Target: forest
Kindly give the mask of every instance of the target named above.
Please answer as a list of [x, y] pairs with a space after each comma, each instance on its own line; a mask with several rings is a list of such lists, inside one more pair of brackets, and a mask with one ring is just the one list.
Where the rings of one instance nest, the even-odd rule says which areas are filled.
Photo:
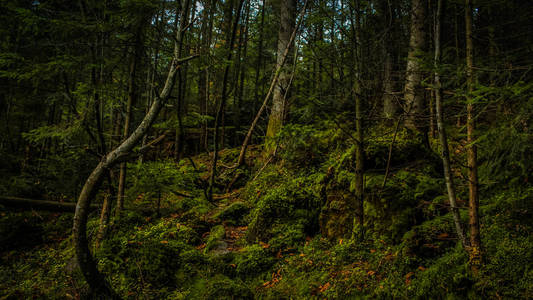
[[0, 15], [0, 267], [0, 299], [533, 299], [533, 0], [1, 0]]

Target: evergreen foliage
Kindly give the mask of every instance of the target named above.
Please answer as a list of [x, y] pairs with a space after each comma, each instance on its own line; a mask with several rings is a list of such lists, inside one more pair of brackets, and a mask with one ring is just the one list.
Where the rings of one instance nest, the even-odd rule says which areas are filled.
[[[104, 1], [8, 0], [0, 2], [0, 240], [0, 299], [99, 299], [116, 295], [127, 299], [533, 299], [533, 77], [532, 2], [519, 0], [496, 1], [340, 0], [327, 1], [189, 0], [108, 0]], [[77, 201], [86, 189], [87, 210]], [[64, 204], [60, 213], [44, 203]], [[141, 123], [145, 115], [153, 113], [154, 121]], [[136, 131], [136, 142], [126, 145]]]

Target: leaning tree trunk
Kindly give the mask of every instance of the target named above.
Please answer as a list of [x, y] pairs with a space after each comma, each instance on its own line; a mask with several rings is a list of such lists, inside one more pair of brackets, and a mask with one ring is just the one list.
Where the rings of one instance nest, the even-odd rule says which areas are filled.
[[[272, 138], [276, 136], [281, 129], [285, 118], [287, 106], [287, 101], [286, 96], [291, 75], [289, 69], [284, 69], [280, 67], [281, 71], [279, 75], [278, 82], [274, 90], [272, 108], [270, 113], [266, 135], [267, 138]], [[280, 24], [277, 48], [277, 66], [281, 66], [283, 62], [283, 55], [285, 49], [289, 49], [288, 64], [290, 65], [292, 58], [290, 50], [294, 43], [291, 39], [291, 35], [294, 30], [296, 21], [296, 12], [297, 0], [287, 0], [280, 3]], [[267, 144], [266, 153], [272, 152], [275, 149]]]
[[440, 42], [441, 30], [442, 8], [444, 0], [439, 0], [437, 4], [437, 13], [435, 21], [435, 32], [434, 36], [435, 50], [434, 62], [435, 100], [435, 104], [439, 139], [441, 146], [441, 155], [443, 163], [444, 173], [449, 200], [457, 235], [463, 246], [466, 248], [467, 244], [463, 228], [461, 224], [459, 210], [456, 201], [455, 187], [452, 175], [447, 138], [444, 123], [442, 103], [442, 87], [440, 79], [440, 71], [439, 71], [441, 55], [441, 49]]
[[123, 141], [120, 145], [104, 156], [85, 182], [78, 199], [75, 212], [73, 226], [73, 238], [77, 261], [84, 277], [88, 283], [92, 292], [101, 295], [106, 295], [110, 297], [118, 297], [105, 280], [102, 274], [98, 271], [97, 266], [89, 250], [89, 246], [86, 231], [87, 220], [90, 206], [92, 200], [97, 191], [99, 183], [109, 168], [128, 159], [132, 149], [137, 144], [152, 125], [164, 103], [168, 98], [173, 87], [174, 79], [175, 75], [180, 63], [191, 58], [181, 59], [177, 58], [177, 44], [174, 45], [174, 58], [172, 59], [166, 81], [160, 95], [156, 98], [142, 121], [129, 137]]
[[[239, 167], [243, 165], [245, 161], [245, 158], [248, 145], [250, 144], [254, 129], [259, 121], [259, 119], [264, 111], [278, 81], [281, 70], [285, 63], [287, 57], [289, 53], [290, 48], [286, 47], [283, 52], [281, 58], [281, 63], [277, 64], [275, 72], [273, 77], [271, 81], [269, 89], [263, 100], [263, 102], [256, 115], [249, 129], [248, 130], [242, 145], [239, 156], [236, 163], [235, 167]], [[297, 31], [301, 24], [307, 7], [307, 1], [306, 1], [300, 13], [298, 24], [295, 27], [290, 37], [288, 45], [292, 44], [296, 36]]]
[[407, 116], [406, 121], [406, 125], [413, 129], [420, 129], [425, 123], [421, 118], [424, 113], [424, 91], [421, 85], [422, 79], [422, 68], [421, 55], [425, 47], [425, 38], [424, 21], [426, 14], [426, 1], [420, 0], [411, 0], [411, 14], [410, 37], [408, 56], [407, 60], [406, 79], [404, 91], [405, 103], [405, 108]]
[[472, 98], [474, 80], [473, 67], [473, 50], [472, 27], [472, 9], [470, 0], [466, 0], [465, 5], [466, 47], [467, 81], [467, 141], [468, 145], [467, 154], [469, 189], [469, 214], [470, 236], [470, 258], [472, 269], [477, 271], [481, 263], [481, 243], [478, 210], [479, 205], [477, 165], [477, 150], [475, 134], [474, 105]]

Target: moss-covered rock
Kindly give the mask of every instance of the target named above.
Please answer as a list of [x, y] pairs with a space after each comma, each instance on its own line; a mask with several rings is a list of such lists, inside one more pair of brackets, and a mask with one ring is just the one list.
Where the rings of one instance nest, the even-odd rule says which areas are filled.
[[328, 192], [327, 200], [321, 211], [319, 219], [321, 234], [326, 237], [332, 239], [346, 238], [351, 236], [352, 230], [353, 219], [355, 215], [355, 211], [353, 203], [355, 199], [354, 196], [345, 192], [337, 190]]
[[236, 270], [237, 274], [243, 278], [253, 277], [267, 270], [271, 267], [274, 262], [274, 260], [270, 252], [266, 251], [262, 246], [255, 244], [244, 248], [236, 255], [234, 262], [236, 266]]
[[223, 254], [229, 251], [227, 249], [228, 244], [223, 240], [225, 237], [225, 230], [224, 226], [220, 225], [216, 225], [218, 226], [213, 227], [210, 232], [206, 243], [205, 251], [208, 252], [220, 254]]
[[250, 219], [249, 228], [247, 234], [247, 240], [251, 242], [256, 240], [267, 241], [272, 238], [274, 232], [282, 232], [278, 227], [282, 228], [287, 224], [300, 224], [304, 234], [312, 235], [318, 231], [318, 216], [321, 205], [316, 179], [311, 176], [309, 177], [289, 177], [282, 183], [278, 186], [267, 190], [265, 194], [256, 200], [255, 206], [250, 215]]
[[232, 203], [228, 206], [216, 214], [213, 218], [220, 222], [224, 222], [229, 225], [236, 226], [242, 226], [246, 224], [244, 219], [250, 210], [249, 206], [243, 202], [239, 201]]

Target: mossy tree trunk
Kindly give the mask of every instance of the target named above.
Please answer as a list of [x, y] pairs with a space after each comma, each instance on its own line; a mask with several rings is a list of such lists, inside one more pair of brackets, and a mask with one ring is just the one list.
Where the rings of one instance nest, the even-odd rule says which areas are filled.
[[[277, 46], [277, 60], [276, 65], [281, 70], [279, 76], [278, 81], [274, 89], [273, 96], [273, 101], [268, 123], [266, 135], [267, 139], [275, 137], [282, 128], [286, 115], [288, 94], [287, 93], [291, 76], [289, 67], [283, 69], [282, 65], [284, 62], [283, 56], [285, 49], [289, 49], [287, 59], [287, 67], [291, 64], [293, 57], [292, 53], [290, 50], [294, 45], [294, 40], [291, 42], [291, 35], [296, 25], [296, 11], [297, 1], [293, 0], [280, 1], [280, 25]], [[269, 154], [274, 151], [274, 147], [267, 144], [266, 153]]]
[[[355, 180], [354, 184], [355, 188], [355, 206], [357, 221], [359, 228], [359, 239], [364, 239], [364, 152], [363, 117], [363, 102], [361, 85], [362, 81], [363, 63], [362, 59], [361, 36], [360, 2], [357, 0], [355, 6], [355, 12], [352, 8], [351, 15], [351, 25], [353, 34], [352, 41], [354, 45], [352, 49], [352, 61], [354, 62], [353, 71], [353, 79], [354, 85], [353, 94], [355, 102], [355, 112], [356, 116], [355, 121], [356, 132], [355, 163]], [[355, 230], [352, 233], [352, 239], [356, 234]], [[354, 228], [355, 229], [355, 221]]]
[[383, 107], [383, 116], [386, 118], [391, 119], [395, 117], [398, 108], [397, 103], [393, 94], [394, 90], [393, 71], [395, 70], [394, 51], [394, 35], [395, 31], [394, 26], [396, 26], [395, 21], [393, 4], [386, 0], [380, 0], [377, 7], [378, 11], [381, 15], [381, 19], [383, 26], [385, 29], [385, 35], [383, 39], [383, 52], [384, 56], [383, 71], [383, 93], [382, 97]]
[[481, 244], [479, 220], [478, 212], [479, 208], [478, 182], [477, 165], [477, 150], [475, 132], [475, 109], [472, 96], [474, 81], [473, 51], [472, 8], [470, 0], [465, 0], [465, 15], [466, 37], [467, 92], [467, 139], [468, 147], [467, 152], [468, 174], [469, 198], [469, 214], [470, 236], [470, 259], [472, 268], [475, 272], [479, 268], [482, 259], [481, 250]]
[[422, 119], [424, 112], [424, 91], [422, 87], [422, 66], [421, 57], [425, 48], [426, 40], [425, 28], [424, 24], [426, 15], [426, 1], [420, 0], [411, 0], [410, 38], [408, 55], [407, 60], [406, 78], [404, 91], [406, 116], [406, 124], [409, 128], [416, 129], [423, 127]]
[[236, 167], [244, 165], [247, 148], [251, 141], [252, 136], [255, 128], [262, 114], [266, 108], [268, 101], [274, 90], [277, 84], [282, 67], [285, 65], [286, 58], [288, 57], [290, 48], [289, 45], [292, 44], [296, 36], [296, 34], [303, 20], [304, 15], [306, 11], [308, 2], [306, 1], [300, 13], [298, 23], [293, 30], [286, 48], [285, 48], [281, 57], [281, 63], [276, 65], [276, 69], [273, 77], [271, 81], [269, 89], [267, 93], [264, 98], [263, 102], [250, 126], [243, 142], [237, 162]]

